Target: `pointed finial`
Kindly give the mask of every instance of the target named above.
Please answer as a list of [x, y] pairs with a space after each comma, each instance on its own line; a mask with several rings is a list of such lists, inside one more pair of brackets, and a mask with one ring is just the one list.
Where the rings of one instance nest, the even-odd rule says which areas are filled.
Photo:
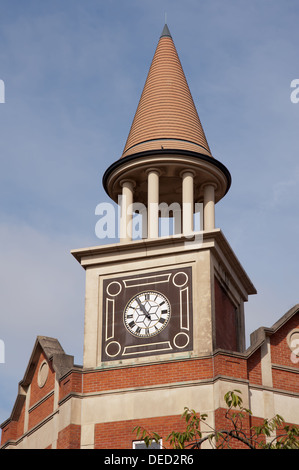
[[163, 37], [170, 37], [170, 38], [172, 37], [170, 33], [169, 29], [166, 23], [165, 23], [162, 33], [160, 37], [160, 38]]

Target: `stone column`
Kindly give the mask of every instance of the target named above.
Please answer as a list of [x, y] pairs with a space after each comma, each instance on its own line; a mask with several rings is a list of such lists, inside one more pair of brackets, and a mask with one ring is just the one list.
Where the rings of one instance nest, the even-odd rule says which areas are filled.
[[128, 242], [132, 240], [132, 213], [133, 197], [133, 193], [134, 183], [129, 180], [125, 180], [120, 183], [122, 187], [121, 207], [120, 216], [120, 242], [124, 243]]
[[204, 186], [204, 230], [206, 231], [213, 230], [215, 227], [215, 187], [216, 187], [213, 183], [209, 183]]
[[160, 174], [158, 170], [154, 169], [149, 169], [148, 172], [148, 222], [147, 226], [148, 232], [148, 238], [158, 238], [159, 234], [159, 178]]
[[193, 226], [194, 204], [194, 173], [189, 170], [181, 173], [182, 181], [182, 233], [185, 235], [190, 235], [193, 231]]

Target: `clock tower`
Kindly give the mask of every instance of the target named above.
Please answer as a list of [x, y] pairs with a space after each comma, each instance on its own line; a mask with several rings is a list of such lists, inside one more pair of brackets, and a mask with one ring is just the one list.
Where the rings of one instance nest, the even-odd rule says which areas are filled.
[[[244, 303], [255, 289], [220, 230], [215, 227], [215, 205], [229, 190], [231, 179], [228, 169], [212, 155], [195, 106], [169, 28], [165, 25], [158, 43], [122, 155], [108, 167], [103, 177], [103, 185], [110, 199], [120, 206], [120, 243], [73, 251], [72, 253], [86, 270], [86, 300], [84, 354], [84, 367], [104, 368], [179, 360], [205, 356], [220, 348], [241, 352], [245, 350]], [[133, 239], [133, 229], [136, 212], [142, 220], [142, 239]], [[161, 233], [161, 221], [168, 217], [173, 230], [166, 236]], [[200, 223], [195, 230], [196, 220]]]
[[[83, 365], [74, 365], [74, 357], [65, 353], [57, 338], [38, 336], [24, 376], [20, 383], [17, 398], [10, 416], [2, 425], [1, 448], [114, 449], [130, 449], [143, 447], [132, 430], [138, 425], [161, 435], [160, 447], [170, 447], [167, 437], [173, 431], [186, 430], [181, 416], [185, 406], [208, 416], [199, 426], [202, 433], [226, 428], [224, 394], [234, 389], [241, 390], [244, 406], [253, 410], [246, 423], [247, 429], [279, 414], [289, 423], [299, 424], [298, 350], [295, 343], [299, 337], [299, 305], [294, 306], [270, 328], [261, 327], [251, 334], [251, 346], [245, 350], [244, 304], [256, 290], [222, 232], [215, 224], [215, 206], [228, 192], [231, 182], [230, 173], [224, 164], [211, 153], [171, 35], [166, 24], [157, 45], [140, 100], [121, 156], [108, 167], [103, 176], [103, 185], [114, 208], [120, 206], [120, 242], [73, 250], [72, 254], [86, 271], [84, 343]], [[165, 219], [171, 229], [164, 233]], [[142, 225], [138, 238], [136, 227]], [[206, 440], [202, 447], [211, 447]]]

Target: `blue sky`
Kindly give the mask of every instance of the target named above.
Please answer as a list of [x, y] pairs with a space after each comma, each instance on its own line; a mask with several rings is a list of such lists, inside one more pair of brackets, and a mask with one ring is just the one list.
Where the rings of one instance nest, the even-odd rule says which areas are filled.
[[5, 363], [0, 365], [0, 423], [8, 418], [17, 394], [17, 384], [23, 377], [37, 334], [58, 338], [67, 354], [74, 354], [76, 363], [82, 364], [85, 272], [69, 253], [72, 249], [101, 244], [95, 233], [95, 206], [108, 200], [101, 183], [103, 171], [121, 155], [156, 46], [163, 27], [165, 14], [213, 155], [227, 166], [232, 176], [232, 186], [228, 194], [216, 207], [216, 224], [223, 232], [257, 289], [258, 294], [250, 298], [246, 308], [247, 341], [251, 332], [261, 326], [270, 326], [299, 301], [298, 289], [299, 189], [299, 105], [291, 102], [291, 81], [299, 78], [298, 39], [299, 4], [297, 0], [125, 0], [26, 0], [0, 0], [0, 78], [5, 84], [5, 103], [0, 103], [0, 251], [1, 255], [0, 276], [0, 338], [5, 342]]

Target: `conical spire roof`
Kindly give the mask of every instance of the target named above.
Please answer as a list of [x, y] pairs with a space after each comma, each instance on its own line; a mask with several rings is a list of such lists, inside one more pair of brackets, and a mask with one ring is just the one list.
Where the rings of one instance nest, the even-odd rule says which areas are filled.
[[183, 69], [172, 38], [167, 25], [165, 24], [156, 49], [145, 84], [128, 137], [123, 153], [122, 158], [139, 152], [166, 149], [185, 150], [195, 152], [212, 157], [199, 117], [188, 86]]

